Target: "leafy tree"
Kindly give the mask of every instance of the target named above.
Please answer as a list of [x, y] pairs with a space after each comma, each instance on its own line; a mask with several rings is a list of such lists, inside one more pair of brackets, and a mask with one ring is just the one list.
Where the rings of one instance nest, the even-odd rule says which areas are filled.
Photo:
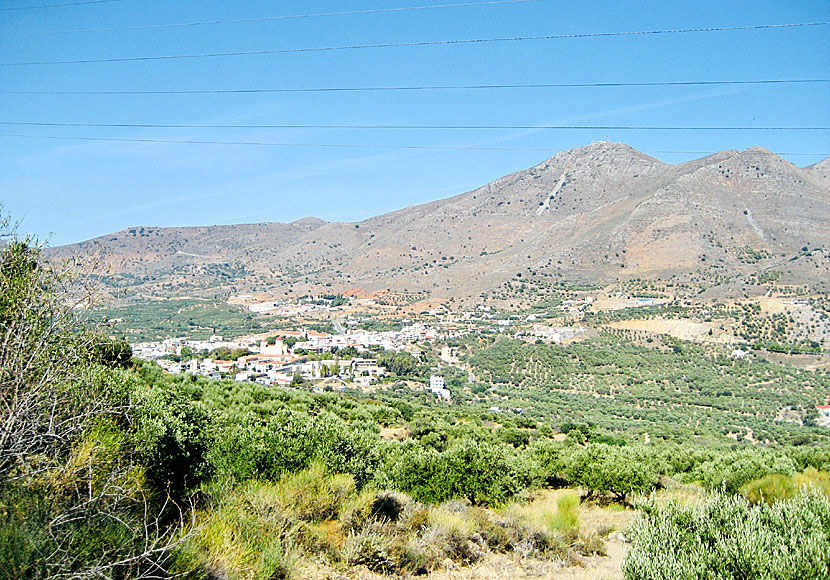
[[387, 459], [388, 464], [387, 471], [392, 482], [397, 488], [412, 494], [418, 500], [433, 503], [437, 503], [457, 498], [464, 498], [475, 504], [493, 505], [503, 503], [522, 489], [527, 482], [514, 467], [504, 446], [484, 443], [470, 439], [456, 440], [447, 450], [442, 452], [410, 442], [406, 442], [393, 450]]
[[658, 475], [649, 452], [644, 449], [603, 444], [589, 444], [584, 447], [577, 447], [567, 458], [565, 464], [565, 472], [574, 483], [585, 487], [592, 492], [612, 493], [623, 502], [629, 494], [640, 494], [652, 491], [656, 486]]
[[134, 372], [123, 368], [129, 365], [129, 351], [121, 341], [111, 341], [81, 327], [79, 316], [91, 297], [81, 277], [57, 269], [43, 259], [41, 248], [30, 239], [12, 239], [0, 252], [0, 506], [0, 576], [15, 578], [122, 578], [164, 574], [181, 523], [180, 512], [146, 485], [147, 466], [142, 464], [134, 444], [136, 417], [132, 392], [142, 382]]
[[290, 384], [291, 387], [301, 387], [307, 384], [308, 382], [302, 375], [301, 373], [297, 372], [294, 375]]
[[528, 443], [530, 439], [530, 432], [526, 430], [509, 427], [505, 427], [498, 430], [497, 435], [500, 440], [517, 448], [525, 447]]
[[357, 350], [354, 346], [348, 346], [338, 350], [337, 353], [338, 357], [342, 359], [349, 359], [357, 357], [359, 354]]
[[227, 347], [219, 347], [208, 352], [208, 357], [215, 359], [233, 361], [243, 356], [251, 354], [250, 350], [246, 348], [231, 349]]
[[698, 480], [708, 489], [722, 489], [731, 493], [736, 493], [743, 484], [769, 474], [777, 474], [792, 475], [797, 471], [793, 460], [779, 452], [762, 449], [747, 448], [717, 455], [708, 461], [700, 464], [692, 473], [692, 477]]
[[393, 352], [383, 351], [377, 355], [378, 366], [382, 366], [392, 373], [398, 376], [409, 376], [415, 373], [418, 367], [418, 362], [411, 354], [404, 352]]
[[127, 340], [104, 336], [103, 334], [97, 334], [90, 337], [90, 360], [101, 365], [120, 368], [128, 368], [132, 363], [132, 348]]
[[207, 459], [207, 454], [212, 442], [209, 415], [202, 404], [191, 401], [183, 388], [170, 385], [162, 389], [140, 385], [133, 390], [134, 423], [133, 442], [145, 465], [148, 482], [156, 492], [169, 493], [176, 501], [183, 501], [211, 474], [212, 468]]

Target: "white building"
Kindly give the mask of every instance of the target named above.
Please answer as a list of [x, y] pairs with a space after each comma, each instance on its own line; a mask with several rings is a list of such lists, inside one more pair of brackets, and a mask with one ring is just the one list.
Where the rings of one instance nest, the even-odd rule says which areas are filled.
[[534, 323], [532, 332], [530, 333], [533, 338], [537, 338], [543, 340], [555, 342], [560, 342], [563, 338], [561, 333], [556, 328], [549, 326]]
[[430, 375], [430, 390], [434, 392], [437, 390], [443, 389], [445, 386], [445, 382], [443, 376], [434, 375]]
[[746, 351], [744, 351], [741, 349], [734, 349], [730, 355], [730, 358], [734, 360], [741, 360], [745, 359], [747, 355]]
[[442, 347], [440, 356], [441, 360], [449, 364], [459, 364], [460, 360], [458, 354], [458, 348], [452, 347], [446, 345]]
[[443, 377], [435, 375], [430, 375], [430, 391], [437, 396], [445, 399], [450, 400], [451, 398], [451, 392], [445, 388], [445, 382]]

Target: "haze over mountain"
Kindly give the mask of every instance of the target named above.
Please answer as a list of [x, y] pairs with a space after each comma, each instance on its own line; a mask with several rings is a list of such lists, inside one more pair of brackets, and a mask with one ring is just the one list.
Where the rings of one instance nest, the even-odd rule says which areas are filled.
[[799, 168], [762, 147], [727, 151], [677, 165], [666, 164], [621, 143], [602, 142], [563, 152], [531, 168], [513, 173], [475, 190], [446, 199], [406, 208], [357, 223], [328, 223], [312, 217], [293, 222], [181, 228], [136, 227], [53, 251], [64, 256], [67, 252], [96, 253], [106, 265], [104, 281], [121, 295], [171, 296], [258, 292], [276, 296], [339, 292], [408, 294], [431, 300], [475, 296], [518, 276], [544, 276], [573, 281], [603, 282], [617, 279], [687, 277], [704, 272], [715, 281], [720, 273], [734, 279], [763, 270], [780, 270], [783, 282], [821, 284], [830, 278], [830, 158], [808, 168]]

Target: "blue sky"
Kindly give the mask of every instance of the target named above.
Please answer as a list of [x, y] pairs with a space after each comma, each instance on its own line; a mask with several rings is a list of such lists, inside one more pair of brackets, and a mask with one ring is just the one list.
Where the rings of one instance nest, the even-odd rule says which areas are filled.
[[[678, 81], [830, 78], [830, 26], [423, 46], [83, 64], [14, 65], [10, 63], [267, 50], [443, 40], [798, 23], [830, 20], [830, 2], [562, 2], [547, 0], [197, 26], [56, 34], [32, 33], [469, 3], [475, 0], [369, 0], [265, 2], [118, 0], [39, 9], [11, 10], [71, 0], [10, 0], [0, 2], [0, 92], [0, 122], [168, 124], [511, 125], [766, 126], [830, 126], [830, 83], [801, 84], [236, 94], [142, 95], [13, 94], [8, 91], [118, 91]], [[605, 139], [625, 142], [671, 164], [703, 155], [664, 151], [715, 151], [761, 145], [779, 153], [830, 153], [830, 131], [479, 130], [147, 128], [56, 127], [0, 125], [0, 133], [57, 137], [332, 144], [515, 148], [544, 150], [504, 150], [343, 148], [89, 141], [0, 136], [0, 199], [5, 213], [54, 245], [78, 241], [136, 225], [171, 226], [295, 220], [312, 214], [327, 220], [357, 221], [384, 212], [460, 193], [537, 163], [558, 151]], [[818, 161], [822, 156], [784, 156], [801, 167]]]

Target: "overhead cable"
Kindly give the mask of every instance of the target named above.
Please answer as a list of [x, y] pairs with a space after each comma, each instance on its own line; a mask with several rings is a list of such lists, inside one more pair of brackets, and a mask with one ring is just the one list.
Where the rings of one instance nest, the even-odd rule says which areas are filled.
[[166, 129], [339, 129], [362, 130], [630, 130], [719, 131], [746, 130], [783, 131], [819, 131], [830, 130], [830, 126], [660, 126], [638, 125], [490, 125], [423, 125], [401, 124], [174, 124], [152, 123], [103, 123], [57, 122], [5, 121], [0, 120], [0, 125], [13, 126], [66, 127], [101, 128], [143, 128]]
[[24, 66], [59, 65], [134, 62], [247, 56], [319, 52], [409, 47], [440, 46], [546, 40], [631, 36], [665, 35], [670, 34], [760, 30], [769, 29], [785, 29], [824, 26], [829, 25], [830, 21], [798, 23], [753, 25], [722, 27], [701, 27], [695, 28], [584, 33], [465, 39], [348, 45], [320, 47], [307, 47], [224, 52], [166, 55], [60, 60], [24, 61], [0, 63], [0, 66]]
[[[301, 143], [279, 142], [245, 141], [236, 141], [161, 139], [76, 136], [41, 135], [13, 133], [0, 133], [0, 137], [12, 137], [40, 139], [112, 142], [175, 144], [223, 145], [295, 148], [337, 148], [443, 150], [517, 151], [531, 151], [562, 152], [568, 149], [532, 147], [457, 146], [431, 145], [360, 144], [346, 143]], [[649, 150], [641, 151], [647, 153], [695, 154], [708, 155], [716, 152], [709, 151]], [[828, 156], [830, 153], [777, 152], [776, 155], [801, 156]]]
[[379, 86], [355, 87], [310, 87], [286, 88], [213, 89], [147, 90], [0, 90], [0, 94], [57, 95], [177, 95], [200, 94], [234, 94], [344, 92], [422, 91], [445, 90], [531, 89], [559, 88], [647, 87], [668, 86], [754, 85], [828, 83], [830, 79], [761, 79], [753, 80], [668, 81], [640, 82], [549, 83], [507, 84], [439, 85]]
[[[298, 19], [309, 19], [313, 18], [346, 16], [428, 10], [437, 9], [478, 7], [496, 5], [534, 3], [544, 0], [492, 0], [494, 1], [473, 2], [436, 5], [426, 5], [402, 7], [301, 14], [217, 20], [211, 20], [175, 23], [94, 28], [45, 31], [20, 31], [0, 33], [0, 36], [19, 36], [48, 35], [113, 32], [147, 30], [231, 24], [243, 24]], [[102, 1], [121, 1], [119, 0], [98, 0]]]
[[6, 7], [0, 8], [0, 11], [22, 11], [27, 10], [75, 6], [84, 5], [109, 3], [116, 2], [121, 2], [125, 0], [85, 0], [87, 1], [82, 1], [62, 3], [44, 4], [40, 5], [13, 7]]

